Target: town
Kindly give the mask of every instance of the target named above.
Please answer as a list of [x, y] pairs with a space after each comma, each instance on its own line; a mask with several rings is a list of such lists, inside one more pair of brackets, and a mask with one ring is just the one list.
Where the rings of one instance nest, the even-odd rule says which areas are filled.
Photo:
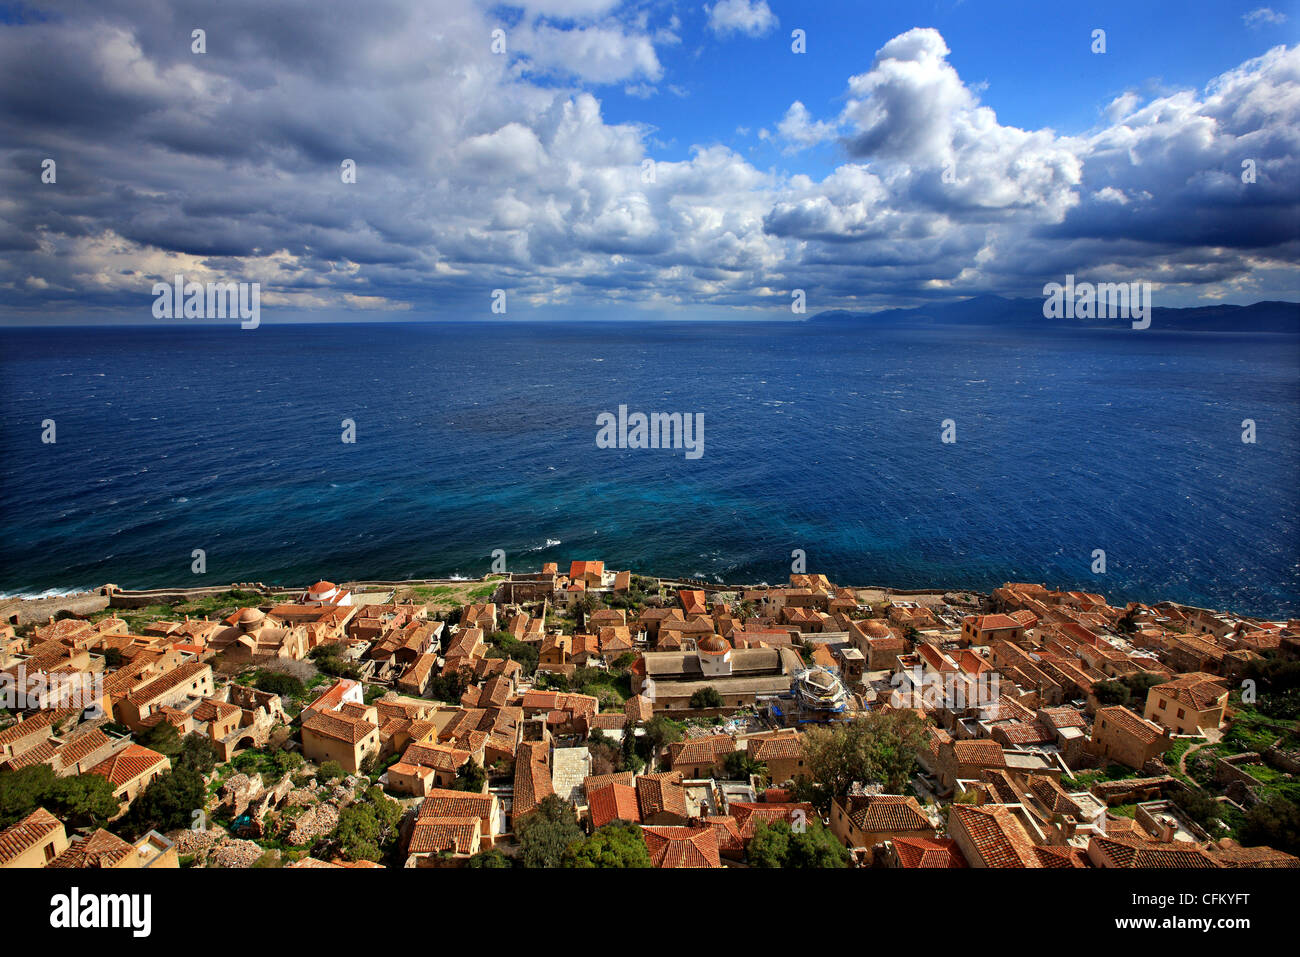
[[92, 593], [0, 605], [0, 677], [9, 692], [0, 711], [0, 868], [416, 868], [604, 867], [702, 868], [1275, 868], [1300, 866], [1299, 620], [1273, 621], [1173, 603], [1110, 605], [1103, 595], [1010, 582], [989, 593], [838, 587], [821, 574], [794, 574], [778, 588], [655, 578], [590, 559], [474, 580], [318, 583], [296, 589], [245, 582], [217, 588], [128, 590], [109, 584]]

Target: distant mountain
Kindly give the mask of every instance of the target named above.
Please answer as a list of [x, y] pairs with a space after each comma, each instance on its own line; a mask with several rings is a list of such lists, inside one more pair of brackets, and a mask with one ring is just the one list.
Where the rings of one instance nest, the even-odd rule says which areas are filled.
[[[1047, 325], [1065, 328], [1082, 327], [1129, 327], [1129, 321], [1114, 319], [1048, 319], [1043, 316], [1043, 298], [1010, 299], [991, 295], [982, 295], [959, 301], [868, 313], [839, 310], [823, 312], [810, 317], [811, 322], [881, 324], [889, 323], [991, 325]], [[1281, 301], [1264, 301], [1245, 306], [1221, 304], [1186, 308], [1153, 307], [1150, 328], [1210, 332], [1264, 332], [1300, 335], [1300, 303]]]

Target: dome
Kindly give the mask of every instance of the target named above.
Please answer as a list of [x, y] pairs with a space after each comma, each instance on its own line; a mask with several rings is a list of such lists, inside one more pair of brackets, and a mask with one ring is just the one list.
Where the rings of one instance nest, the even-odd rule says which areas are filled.
[[336, 584], [326, 581], [320, 581], [309, 588], [309, 593], [315, 595], [321, 595], [330, 593], [336, 590]]
[[725, 655], [731, 651], [732, 647], [727, 640], [716, 634], [713, 634], [697, 642], [697, 649], [700, 653], [710, 655]]
[[236, 617], [236, 622], [243, 624], [254, 624], [260, 622], [266, 617], [264, 612], [255, 607], [248, 607], [241, 610]]

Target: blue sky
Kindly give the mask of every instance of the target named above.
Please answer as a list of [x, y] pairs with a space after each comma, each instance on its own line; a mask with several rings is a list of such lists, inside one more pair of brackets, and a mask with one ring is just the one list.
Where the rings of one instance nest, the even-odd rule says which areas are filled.
[[[0, 321], [148, 321], [155, 281], [258, 282], [266, 320], [490, 318], [494, 292], [506, 292], [509, 316], [788, 317], [794, 290], [805, 290], [810, 314], [830, 307], [868, 310], [989, 294], [1031, 297], [1068, 274], [1107, 282], [1151, 281], [1157, 306], [1295, 298], [1300, 241], [1300, 14], [1295, 3], [784, 3], [771, 0], [520, 0], [512, 5], [463, 0], [228, 0], [66, 0], [0, 4]], [[807, 52], [791, 52], [792, 30], [805, 30]], [[1105, 53], [1093, 53], [1093, 30], [1105, 29]], [[355, 183], [339, 175], [343, 160], [356, 162]]]
[[[636, 98], [615, 85], [602, 92], [609, 120], [653, 123], [662, 141], [672, 144], [660, 154], [683, 159], [690, 145], [717, 141], [744, 151], [757, 163], [785, 166], [800, 172], [829, 171], [839, 158], [831, 145], [793, 163], [773, 145], [756, 143], [752, 135], [781, 115], [795, 98], [819, 114], [838, 110], [846, 77], [866, 70], [876, 50], [891, 38], [917, 26], [939, 29], [952, 51], [949, 60], [967, 83], [987, 84], [980, 96], [1003, 123], [1028, 129], [1049, 126], [1063, 133], [1081, 133], [1101, 122], [1101, 108], [1128, 89], [1158, 91], [1194, 87], [1281, 42], [1295, 43], [1300, 22], [1295, 3], [1275, 3], [1271, 9], [1289, 17], [1283, 24], [1248, 26], [1242, 16], [1263, 6], [1259, 1], [1045, 3], [1040, 0], [984, 2], [781, 2], [768, 2], [780, 25], [756, 39], [743, 35], [717, 37], [708, 31], [705, 4], [673, 6], [682, 21], [683, 44], [659, 50], [667, 79], [688, 95]], [[810, 39], [805, 57], [786, 56], [793, 28], [804, 28]], [[1103, 59], [1089, 51], [1094, 28], [1107, 30], [1107, 53]], [[751, 129], [749, 138], [735, 133], [737, 125]], [[719, 123], [719, 106], [733, 127]]]

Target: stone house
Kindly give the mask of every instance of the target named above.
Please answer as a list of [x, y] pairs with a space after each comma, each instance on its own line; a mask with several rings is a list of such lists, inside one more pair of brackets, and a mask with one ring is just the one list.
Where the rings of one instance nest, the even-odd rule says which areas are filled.
[[882, 842], [911, 837], [932, 838], [935, 834], [935, 826], [926, 816], [913, 796], [885, 795], [846, 795], [833, 799], [830, 815], [831, 831], [848, 848], [860, 847], [871, 848]]
[[1111, 706], [1098, 709], [1093, 725], [1091, 739], [1091, 750], [1098, 756], [1112, 760], [1139, 771], [1147, 761], [1164, 753], [1173, 744], [1169, 732], [1154, 722], [1145, 720], [1124, 706]]

